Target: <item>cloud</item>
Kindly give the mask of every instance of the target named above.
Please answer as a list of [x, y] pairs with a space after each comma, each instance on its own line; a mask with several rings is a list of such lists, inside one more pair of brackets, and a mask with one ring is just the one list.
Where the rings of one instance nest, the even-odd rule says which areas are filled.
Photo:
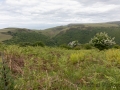
[[[1, 0], [0, 3], [1, 6], [0, 11], [0, 26], [8, 27], [21, 27], [32, 28], [36, 28], [40, 29], [43, 28], [47, 28], [51, 26], [68, 24], [71, 23], [87, 23], [98, 22], [102, 22], [111, 21], [111, 17], [113, 21], [114, 20], [120, 20], [119, 11], [120, 13], [120, 1], [118, 0], [91, 0], [93, 1], [85, 0], [63, 0], [65, 1], [57, 0]], [[0, 28], [4, 28], [2, 27], [0, 27]]]

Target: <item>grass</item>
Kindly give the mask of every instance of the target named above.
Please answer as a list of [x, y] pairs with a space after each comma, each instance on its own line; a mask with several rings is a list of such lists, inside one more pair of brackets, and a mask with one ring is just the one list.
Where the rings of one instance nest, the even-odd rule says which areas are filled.
[[102, 23], [97, 23], [93, 24], [85, 24], [85, 27], [119, 27], [119, 25], [118, 24], [114, 24]]
[[3, 34], [9, 31], [15, 32], [17, 31], [13, 28], [7, 28], [5, 29], [0, 29], [0, 42], [11, 39], [13, 37], [11, 35]]
[[13, 37], [10, 35], [8, 35], [0, 33], [0, 42], [4, 41], [5, 40], [11, 39]]
[[64, 33], [68, 30], [69, 30], [69, 27], [65, 26], [59, 26], [57, 27], [51, 28], [39, 31], [40, 32], [45, 35], [51, 37], [51, 38], [55, 36], [61, 32], [65, 32]]
[[[120, 88], [120, 70], [119, 57], [115, 58], [112, 58], [115, 60], [110, 60], [108, 59], [112, 57], [112, 53], [115, 57], [120, 51], [119, 49], [114, 49], [102, 51], [94, 50], [96, 49], [90, 50], [65, 50], [60, 48], [56, 48], [44, 47], [45, 48], [39, 47], [21, 47], [15, 45], [9, 46], [4, 47], [5, 59], [7, 62], [8, 66], [12, 72], [12, 75], [11, 75], [14, 79], [14, 90], [119, 90]], [[114, 55], [113, 52], [117, 52]]]

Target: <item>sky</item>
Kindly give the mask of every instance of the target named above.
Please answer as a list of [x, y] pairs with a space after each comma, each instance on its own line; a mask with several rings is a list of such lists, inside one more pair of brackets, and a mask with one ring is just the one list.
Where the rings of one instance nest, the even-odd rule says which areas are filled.
[[0, 0], [0, 28], [14, 27], [23, 28], [35, 29], [39, 29], [39, 30], [57, 26], [65, 25], [73, 23], [96, 23], [112, 21], [120, 21], [120, 0]]

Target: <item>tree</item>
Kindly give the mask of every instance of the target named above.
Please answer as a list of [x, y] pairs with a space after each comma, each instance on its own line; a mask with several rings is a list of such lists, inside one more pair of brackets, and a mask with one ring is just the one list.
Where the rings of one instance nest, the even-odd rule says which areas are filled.
[[107, 33], [103, 32], [99, 32], [101, 33], [98, 33], [91, 39], [89, 43], [92, 44], [92, 45], [100, 50], [108, 49], [114, 45], [115, 43], [114, 39], [116, 38], [113, 38], [109, 37]]

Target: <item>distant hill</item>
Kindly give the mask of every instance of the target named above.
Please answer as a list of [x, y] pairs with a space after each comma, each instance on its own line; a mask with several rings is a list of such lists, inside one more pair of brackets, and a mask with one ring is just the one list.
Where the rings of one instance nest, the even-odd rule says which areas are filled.
[[78, 28], [84, 30], [84, 29], [89, 27], [90, 28], [103, 28], [107, 27], [105, 28], [115, 27], [119, 27], [120, 25], [119, 26], [120, 22], [119, 23], [117, 22], [108, 22], [106, 23], [92, 23], [80, 24], [76, 24], [72, 23], [74, 24], [70, 24], [63, 26], [59, 26], [47, 29], [41, 31], [42, 33], [43, 34], [48, 36], [53, 37], [61, 32], [65, 32], [70, 29], [73, 28]]
[[109, 36], [114, 37], [115, 37], [115, 41], [119, 44], [120, 44], [120, 34], [119, 36], [120, 32], [120, 22], [118, 21], [114, 22], [110, 22], [102, 23], [94, 23], [78, 24], [69, 24], [65, 26], [60, 26], [47, 29], [42, 31], [42, 34], [46, 35], [52, 38], [52, 40], [54, 40], [57, 45], [63, 44], [66, 43], [66, 44], [70, 42], [70, 41], [77, 40], [81, 43], [85, 43], [89, 42], [92, 37], [97, 33], [100, 32], [107, 32]]
[[17, 44], [21, 43], [28, 42], [32, 43], [37, 41], [41, 41], [46, 43], [46, 42], [50, 40], [48, 40], [49, 38], [48, 37], [42, 34], [40, 33], [42, 32], [37, 32], [36, 30], [32, 30], [23, 28], [6, 28], [1, 30], [0, 29], [0, 34], [2, 38], [1, 41], [2, 42], [6, 43], [7, 44]]
[[120, 21], [114, 21], [112, 22], [108, 22], [106, 23], [112, 24], [116, 24], [120, 25]]
[[10, 31], [14, 32], [14, 29], [10, 28], [12, 29], [8, 28], [10, 29], [6, 28], [5, 29], [1, 29], [0, 32], [0, 42], [4, 41], [5, 40], [11, 39], [12, 37], [13, 36], [9, 34], [6, 32]]
[[13, 37], [12, 33], [20, 32], [28, 30], [26, 29], [14, 28], [3, 28], [5, 29], [0, 29], [0, 42], [11, 39]]
[[81, 43], [88, 43], [90, 40], [96, 33], [101, 32], [107, 32], [109, 36], [114, 37], [115, 37], [115, 41], [119, 44], [120, 44], [120, 21], [116, 21], [112, 22], [98, 23], [93, 23], [79, 24], [75, 23], [62, 26], [58, 26], [56, 27], [50, 28], [43, 30], [33, 30], [22, 28], [9, 28], [1, 29], [0, 32], [0, 41], [8, 44], [12, 43], [17, 44], [21, 42], [32, 42], [41, 41], [45, 43], [45, 44], [50, 46], [53, 45], [57, 45], [66, 44], [70, 42], [70, 41], [77, 40]]

